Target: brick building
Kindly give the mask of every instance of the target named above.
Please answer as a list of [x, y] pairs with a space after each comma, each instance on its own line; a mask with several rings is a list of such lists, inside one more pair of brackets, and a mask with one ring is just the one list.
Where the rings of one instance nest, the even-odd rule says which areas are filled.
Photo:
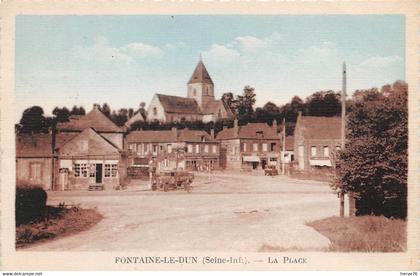
[[41, 134], [24, 134], [16, 135], [16, 178], [17, 184], [30, 184], [42, 186], [45, 190], [51, 190], [53, 186], [53, 166], [52, 143], [52, 135], [40, 133]]
[[279, 166], [280, 151], [281, 149], [280, 138], [277, 132], [277, 124], [272, 127], [264, 123], [249, 123], [243, 126], [238, 126], [238, 121], [235, 119], [233, 128], [226, 128], [217, 134], [217, 139], [221, 144], [221, 166], [226, 169], [238, 170], [245, 169], [263, 169], [267, 166]]
[[211, 135], [204, 131], [172, 128], [171, 130], [143, 130], [130, 132], [126, 137], [127, 148], [129, 155], [129, 167], [148, 168], [150, 163], [159, 171], [171, 170], [176, 168], [186, 170], [204, 170], [209, 167], [213, 169], [218, 169], [219, 165], [219, 144]]
[[298, 163], [298, 169], [301, 171], [307, 171], [316, 168], [322, 168], [320, 167], [330, 168], [334, 166], [334, 155], [341, 147], [341, 117], [323, 117], [303, 116], [299, 112], [294, 133], [294, 152], [295, 158]]

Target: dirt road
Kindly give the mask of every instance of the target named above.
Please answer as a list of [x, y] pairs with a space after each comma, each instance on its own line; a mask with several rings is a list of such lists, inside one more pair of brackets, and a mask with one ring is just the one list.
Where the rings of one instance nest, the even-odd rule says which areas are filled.
[[206, 175], [198, 177], [192, 193], [188, 194], [183, 191], [162, 192], [144, 191], [80, 192], [57, 192], [49, 195], [48, 204], [56, 204], [63, 202], [70, 204], [78, 204], [86, 208], [96, 208], [105, 217], [102, 221], [89, 230], [76, 235], [30, 247], [25, 250], [65, 250], [114, 251], [118, 250], [153, 251], [187, 250], [192, 251], [261, 251], [273, 248], [280, 250], [320, 250], [329, 247], [329, 240], [304, 223], [338, 214], [337, 196], [332, 193], [327, 183], [293, 180], [283, 176], [272, 177], [243, 175], [222, 174], [213, 176], [209, 180]]

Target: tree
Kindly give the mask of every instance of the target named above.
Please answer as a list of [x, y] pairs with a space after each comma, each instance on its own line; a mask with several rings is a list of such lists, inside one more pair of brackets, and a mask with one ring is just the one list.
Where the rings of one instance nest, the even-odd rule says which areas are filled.
[[111, 110], [110, 106], [106, 103], [103, 103], [102, 107], [100, 106], [99, 105], [99, 110], [105, 115], [109, 118], [111, 118]]
[[273, 103], [272, 102], [268, 102], [262, 107], [264, 108], [256, 108], [254, 115], [256, 123], [257, 122], [262, 122], [270, 124], [272, 124], [273, 120], [277, 120], [279, 122], [283, 118], [279, 107]]
[[313, 94], [306, 99], [305, 107], [306, 111], [306, 115], [311, 116], [327, 116], [325, 117], [337, 116], [341, 114], [341, 98], [340, 94], [330, 90], [328, 91], [320, 91]]
[[119, 112], [117, 112], [114, 110], [111, 115], [111, 120], [118, 126], [122, 126], [127, 122], [128, 118], [128, 111], [126, 108], [122, 108], [117, 111]]
[[55, 121], [58, 122], [68, 122], [69, 120], [70, 114], [71, 116], [69, 109], [68, 109], [65, 107], [62, 108], [56, 107], [53, 110], [53, 115], [55, 115]]
[[234, 96], [232, 92], [227, 92], [223, 94], [221, 100], [222, 98], [223, 103], [233, 111], [235, 111], [237, 108], [237, 100], [234, 99]]
[[238, 116], [238, 120], [241, 121], [242, 124], [247, 122], [252, 118], [254, 111], [253, 107], [256, 101], [256, 98], [255, 89], [248, 85], [244, 87], [243, 94], [237, 96], [237, 103], [236, 112]]
[[348, 118], [348, 130], [346, 147], [339, 155], [338, 165], [339, 179], [337, 186], [345, 192], [353, 193], [357, 199], [356, 203], [357, 215], [371, 214], [392, 217], [405, 218], [407, 211], [407, 198], [408, 120], [407, 91], [398, 87], [386, 97], [380, 97], [356, 102]]
[[24, 133], [37, 133], [44, 132], [44, 133], [48, 132], [48, 128], [49, 126], [47, 121], [45, 117], [44, 116], [44, 112], [42, 108], [38, 106], [33, 106], [31, 107], [26, 109], [23, 113], [20, 122], [19, 132]]
[[70, 115], [84, 115], [86, 114], [85, 110], [82, 106], [78, 107], [75, 104], [70, 112]]

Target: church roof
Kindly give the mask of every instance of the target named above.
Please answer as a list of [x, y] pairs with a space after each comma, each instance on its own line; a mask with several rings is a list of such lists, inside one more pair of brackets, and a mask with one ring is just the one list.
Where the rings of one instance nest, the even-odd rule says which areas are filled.
[[71, 131], [82, 131], [88, 128], [92, 128], [99, 132], [123, 132], [123, 129], [119, 127], [114, 123], [104, 114], [95, 106], [90, 112], [83, 116], [71, 116], [68, 122], [58, 123], [56, 127], [60, 130]]
[[228, 117], [233, 117], [234, 115], [231, 109], [221, 100], [215, 100], [211, 101], [208, 101], [206, 105], [203, 108], [203, 114], [213, 114], [217, 115], [220, 108], [221, 110], [221, 108], [225, 109]]
[[165, 111], [165, 112], [170, 113], [193, 114], [201, 114], [201, 111], [198, 104], [195, 99], [183, 97], [166, 95], [160, 94], [156, 94]]
[[213, 86], [213, 82], [202, 60], [200, 60], [197, 65], [188, 83], [188, 84], [195, 83], [201, 83], [212, 84]]

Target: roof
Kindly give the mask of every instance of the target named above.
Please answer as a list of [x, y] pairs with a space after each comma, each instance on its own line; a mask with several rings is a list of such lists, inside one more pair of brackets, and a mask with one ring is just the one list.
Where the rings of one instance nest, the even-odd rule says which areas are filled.
[[133, 131], [131, 132], [126, 136], [127, 142], [173, 142], [177, 140], [176, 132], [171, 130], [141, 130], [139, 131]]
[[183, 130], [178, 130], [178, 141], [187, 142], [200, 142], [202, 141], [202, 137], [204, 137], [206, 141], [208, 141], [213, 140], [209, 134], [206, 131], [202, 130], [197, 130], [181, 129]]
[[143, 115], [139, 112], [135, 114], [133, 114], [135, 115], [131, 117], [125, 124], [125, 126], [129, 127], [130, 126], [134, 123], [140, 121], [145, 121]]
[[22, 134], [16, 135], [16, 157], [52, 157], [52, 138], [51, 134], [45, 134], [41, 133], [39, 134]]
[[201, 111], [198, 104], [195, 99], [183, 97], [166, 95], [160, 94], [156, 94], [165, 111], [166, 112], [170, 113], [193, 114], [201, 114]]
[[87, 128], [92, 128], [99, 132], [123, 132], [123, 129], [119, 127], [113, 122], [95, 106], [90, 112], [83, 116], [72, 116], [69, 118], [69, 122], [58, 123], [56, 127], [60, 130], [75, 131], [82, 131]]
[[179, 130], [147, 130], [133, 131], [129, 133], [126, 137], [128, 142], [146, 142], [151, 143], [174, 142], [198, 142], [202, 141], [203, 135], [207, 141], [212, 141], [211, 137], [206, 131], [202, 130], [197, 130], [181, 129]]
[[221, 100], [215, 100], [211, 101], [208, 101], [206, 105], [203, 108], [203, 114], [213, 114], [217, 116], [220, 107], [222, 107], [226, 110], [228, 117], [233, 117], [234, 114], [233, 113], [231, 109]]
[[55, 148], [59, 148], [70, 140], [74, 138], [75, 136], [79, 135], [79, 133], [71, 132], [60, 132], [56, 134], [55, 139]]
[[305, 139], [341, 139], [341, 117], [324, 117], [306, 116], [302, 116], [298, 118], [297, 127], [301, 128], [303, 135]]
[[293, 151], [294, 149], [294, 136], [286, 136], [285, 143], [285, 150], [288, 151]]
[[202, 60], [200, 60], [197, 65], [188, 83], [188, 84], [195, 83], [203, 83], [212, 84], [213, 86], [213, 82]]
[[234, 128], [225, 129], [218, 133], [217, 138], [218, 140], [233, 139], [239, 138], [242, 139], [280, 139], [275, 130], [265, 123], [249, 123], [243, 126], [238, 126], [238, 135], [236, 138], [235, 135]]

